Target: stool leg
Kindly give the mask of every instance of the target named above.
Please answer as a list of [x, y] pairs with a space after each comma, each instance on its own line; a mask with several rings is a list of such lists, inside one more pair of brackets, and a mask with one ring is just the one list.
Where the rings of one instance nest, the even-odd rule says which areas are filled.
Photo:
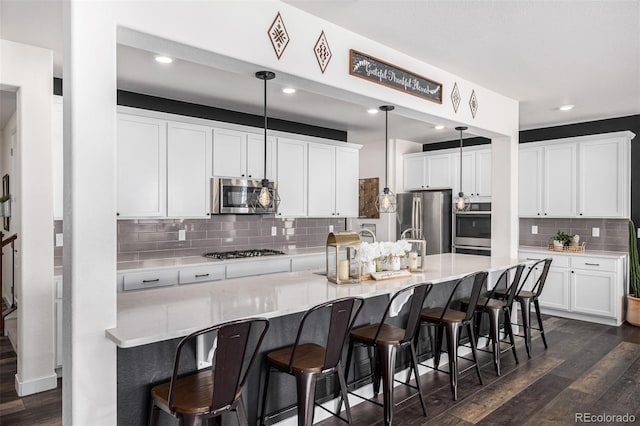
[[[236, 408], [236, 414], [239, 426], [248, 426], [249, 424], [247, 418], [246, 412], [241, 397], [238, 401]], [[217, 416], [220, 417], [222, 416]]]
[[521, 298], [520, 301], [521, 310], [523, 326], [524, 330], [524, 335], [525, 345], [528, 357], [531, 358], [530, 350], [531, 348], [531, 340], [530, 317], [530, 298]]
[[540, 311], [539, 302], [537, 298], [533, 299], [538, 322], [541, 335], [545, 349], [549, 348], [548, 347], [546, 340], [546, 338], [544, 332], [543, 324]]
[[450, 383], [453, 396], [457, 402], [458, 397], [457, 387], [458, 373], [457, 353], [459, 333], [459, 323], [446, 323], [447, 341], [450, 377]]
[[265, 422], [266, 409], [267, 397], [268, 388], [271, 368], [268, 364], [264, 383], [262, 401], [261, 411], [260, 418], [260, 425], [264, 426]]
[[379, 393], [381, 377], [381, 358], [376, 350], [373, 357], [373, 362], [374, 366], [373, 371], [373, 389], [374, 397], [377, 397]]
[[414, 348], [413, 344], [410, 344], [411, 358], [412, 365], [414, 373], [416, 377], [416, 385], [418, 392], [424, 416], [427, 417], [427, 411], [422, 390], [420, 376], [419, 376], [417, 359], [416, 352]]
[[159, 407], [157, 406], [156, 406], [155, 402], [152, 397], [151, 403], [151, 407], [149, 421], [149, 426], [156, 426], [158, 422], [158, 418], [160, 411]]
[[501, 376], [500, 361], [500, 350], [499, 327], [499, 312], [494, 309], [488, 309], [488, 314], [490, 322], [490, 336], [492, 341], [493, 347], [493, 355], [494, 365], [496, 370], [497, 376]]
[[508, 336], [511, 344], [512, 353], [513, 353], [516, 364], [520, 364], [516, 352], [515, 341], [511, 324], [511, 310], [507, 307], [504, 311], [504, 324], [505, 332]]
[[[350, 338], [349, 343], [348, 350], [347, 354], [346, 363], [344, 371], [344, 375], [346, 380], [348, 380], [353, 350], [354, 348], [354, 342]], [[355, 368], [354, 370], [354, 377], [355, 375]]]
[[385, 425], [392, 425], [394, 403], [393, 394], [394, 377], [395, 363], [396, 349], [395, 345], [382, 345], [378, 347], [379, 358], [381, 366], [383, 379], [383, 397], [384, 409]]
[[440, 361], [442, 342], [443, 338], [444, 326], [441, 324], [436, 324], [436, 330], [435, 343], [433, 348], [434, 352], [434, 368], [438, 369]]
[[179, 416], [178, 422], [179, 426], [195, 426], [200, 424], [199, 419], [197, 415], [189, 414], [181, 414], [183, 415]]
[[342, 369], [340, 362], [337, 365], [336, 369], [339, 380], [340, 388], [342, 399], [338, 406], [338, 410], [337, 414], [340, 413], [342, 401], [344, 400], [346, 413], [349, 425], [351, 425], [352, 421], [350, 409], [350, 405], [348, 399], [348, 394], [346, 382]]
[[[219, 415], [208, 419], [207, 424], [209, 426], [221, 426], [221, 416]], [[241, 423], [240, 425], [242, 425]]]
[[315, 400], [315, 382], [316, 377], [315, 373], [296, 373], [298, 401], [298, 426], [311, 426], [313, 423], [313, 419]]
[[479, 362], [478, 361], [476, 345], [476, 340], [473, 332], [473, 328], [471, 324], [468, 324], [468, 328], [470, 341], [471, 345], [472, 353], [475, 363], [475, 365], [479, 379], [481, 385], [483, 385], [483, 379], [481, 374]]

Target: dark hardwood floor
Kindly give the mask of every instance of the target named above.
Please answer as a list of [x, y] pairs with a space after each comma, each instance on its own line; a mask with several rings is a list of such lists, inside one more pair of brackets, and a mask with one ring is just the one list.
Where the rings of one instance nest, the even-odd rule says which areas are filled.
[[[418, 399], [414, 398], [395, 409], [394, 425], [506, 425], [575, 424], [576, 413], [590, 413], [594, 415], [634, 415], [636, 422], [640, 422], [640, 329], [626, 324], [619, 328], [547, 316], [545, 326], [549, 349], [545, 350], [539, 337], [534, 337], [532, 359], [527, 359], [522, 340], [518, 339], [518, 354], [521, 362], [517, 366], [509, 352], [502, 355], [503, 375], [497, 378], [489, 354], [482, 354], [486, 362], [482, 368], [485, 383], [481, 387], [473, 369], [463, 375], [459, 382], [459, 401], [453, 402], [450, 391], [448, 375], [438, 371], [421, 377], [429, 417], [423, 417]], [[16, 357], [7, 338], [0, 337], [0, 422], [1, 426], [16, 425], [61, 425], [61, 388], [22, 398], [17, 397], [14, 386], [14, 377], [16, 370]], [[354, 424], [371, 426], [382, 425], [382, 408], [365, 402], [353, 408]], [[328, 419], [318, 424], [325, 426], [345, 424], [336, 419]], [[396, 400], [402, 399], [406, 394], [402, 386], [396, 388]], [[623, 423], [611, 418], [594, 422], [598, 424]]]

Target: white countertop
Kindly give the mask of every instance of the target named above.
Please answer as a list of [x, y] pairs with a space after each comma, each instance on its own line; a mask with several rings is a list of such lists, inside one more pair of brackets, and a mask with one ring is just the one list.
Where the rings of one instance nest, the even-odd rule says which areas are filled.
[[117, 327], [106, 330], [106, 335], [120, 347], [128, 348], [185, 336], [192, 332], [214, 324], [249, 317], [276, 317], [304, 311], [317, 304], [347, 296], [371, 297], [394, 292], [409, 285], [425, 282], [437, 283], [450, 281], [476, 271], [498, 271], [519, 263], [517, 259], [458, 254], [443, 254], [426, 256], [426, 272], [413, 274], [410, 278], [379, 281], [364, 281], [359, 284], [338, 285], [328, 282], [325, 276], [310, 272], [294, 272], [250, 277], [133, 292], [118, 293], [117, 302]]
[[586, 251], [581, 253], [571, 252], [567, 252], [553, 251], [549, 250], [545, 247], [531, 246], [520, 246], [518, 251], [534, 252], [549, 255], [556, 255], [579, 256], [590, 256], [603, 257], [616, 258], [616, 259], [627, 256], [629, 254], [626, 252], [603, 251], [595, 250], [584, 250]]

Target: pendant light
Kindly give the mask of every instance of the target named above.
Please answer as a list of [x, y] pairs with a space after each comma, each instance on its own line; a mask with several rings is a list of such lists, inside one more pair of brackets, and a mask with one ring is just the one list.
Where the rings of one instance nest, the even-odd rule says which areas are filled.
[[455, 128], [456, 131], [457, 129], [460, 133], [460, 191], [457, 198], [455, 202], [455, 211], [467, 211], [470, 207], [470, 201], [469, 197], [465, 196], [462, 190], [462, 157], [463, 145], [462, 132], [469, 128], [465, 126], [460, 126]]
[[275, 73], [270, 71], [260, 71], [255, 73], [255, 77], [264, 81], [264, 107], [263, 111], [264, 119], [264, 176], [261, 182], [261, 187], [254, 190], [251, 199], [251, 203], [254, 208], [268, 210], [271, 212], [277, 211], [280, 199], [274, 184], [269, 181], [266, 176], [267, 170], [267, 81], [275, 78]]
[[388, 112], [392, 111], [396, 108], [391, 105], [384, 105], [379, 107], [380, 110], [385, 112], [385, 186], [382, 193], [379, 194], [376, 200], [376, 209], [382, 213], [395, 213], [397, 208], [396, 197], [394, 193], [388, 188], [388, 160], [387, 156], [388, 152]]

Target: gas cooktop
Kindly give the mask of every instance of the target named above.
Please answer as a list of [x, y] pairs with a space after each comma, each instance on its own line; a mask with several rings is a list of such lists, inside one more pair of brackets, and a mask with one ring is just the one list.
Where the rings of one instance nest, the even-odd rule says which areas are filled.
[[226, 251], [227, 252], [213, 252], [205, 253], [203, 256], [207, 258], [218, 259], [222, 260], [227, 259], [247, 258], [252, 257], [257, 257], [277, 255], [284, 255], [284, 252], [270, 249], [254, 249], [252, 250]]

